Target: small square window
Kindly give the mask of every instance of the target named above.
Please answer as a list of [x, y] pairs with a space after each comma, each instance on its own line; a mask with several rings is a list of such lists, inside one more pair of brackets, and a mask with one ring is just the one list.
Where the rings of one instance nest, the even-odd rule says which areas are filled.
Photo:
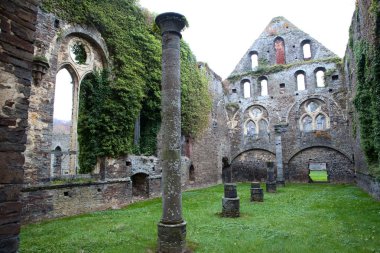
[[285, 88], [285, 83], [282, 83], [278, 86], [280, 86], [280, 88]]
[[335, 81], [339, 79], [339, 76], [337, 75], [333, 75], [332, 78], [333, 81]]
[[236, 89], [232, 89], [232, 93], [237, 93], [237, 90]]

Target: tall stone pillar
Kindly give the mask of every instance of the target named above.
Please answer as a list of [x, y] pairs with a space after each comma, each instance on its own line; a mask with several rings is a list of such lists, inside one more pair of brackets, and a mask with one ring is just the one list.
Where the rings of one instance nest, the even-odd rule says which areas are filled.
[[275, 130], [275, 145], [276, 145], [275, 149], [276, 155], [277, 175], [277, 185], [281, 186], [285, 186], [285, 182], [283, 166], [282, 147], [282, 136], [281, 138], [282, 133], [286, 131], [287, 125], [288, 124], [279, 124], [274, 126]]
[[158, 225], [158, 252], [165, 253], [180, 253], [185, 252], [186, 244], [186, 223], [182, 216], [181, 172], [181, 102], [180, 67], [180, 46], [181, 32], [187, 22], [183, 15], [175, 13], [164, 13], [157, 16], [155, 21], [162, 33], [162, 87], [161, 100], [162, 112], [161, 135], [161, 149], [162, 181], [162, 204], [163, 212], [161, 220]]

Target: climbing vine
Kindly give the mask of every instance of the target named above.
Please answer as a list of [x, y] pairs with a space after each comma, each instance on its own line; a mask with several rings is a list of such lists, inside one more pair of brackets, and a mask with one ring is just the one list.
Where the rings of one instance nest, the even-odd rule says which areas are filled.
[[[75, 24], [84, 24], [96, 27], [104, 39], [110, 54], [112, 69], [100, 72], [88, 77], [81, 86], [84, 90], [83, 94], [91, 94], [90, 99], [81, 95], [78, 129], [80, 152], [80, 164], [82, 173], [91, 171], [96, 162], [97, 157], [104, 156], [115, 156], [133, 152], [147, 154], [156, 154], [156, 137], [159, 130], [161, 119], [160, 99], [161, 61], [161, 38], [153, 24], [153, 15], [139, 7], [136, 0], [42, 0], [42, 10], [53, 13], [67, 22]], [[182, 42], [184, 47], [181, 51], [183, 92], [182, 97], [182, 130], [184, 134], [197, 135], [204, 126], [211, 105], [205, 76], [197, 67], [195, 58], [187, 44]], [[133, 146], [135, 121], [140, 116], [141, 138], [137, 146]]]
[[[360, 132], [360, 136], [361, 144], [367, 160], [371, 173], [376, 176], [380, 176], [380, 93], [380, 47], [374, 43], [370, 43], [363, 39], [352, 39], [350, 46], [354, 54], [356, 75], [356, 94], [354, 100], [354, 105], [356, 110]], [[372, 18], [375, 18], [375, 25], [379, 19], [374, 10], [378, 9], [376, 1], [373, 1], [374, 7], [371, 7]]]

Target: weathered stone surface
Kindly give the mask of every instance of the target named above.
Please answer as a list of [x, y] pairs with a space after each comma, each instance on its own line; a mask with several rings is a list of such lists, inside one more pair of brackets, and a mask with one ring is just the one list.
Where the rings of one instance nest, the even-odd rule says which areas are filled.
[[238, 197], [234, 198], [222, 198], [222, 216], [225, 217], [235, 218], [236, 217], [240, 217], [240, 198]]
[[261, 188], [251, 188], [250, 190], [251, 196], [250, 201], [253, 202], [263, 202], [264, 198], [264, 196], [263, 189]]

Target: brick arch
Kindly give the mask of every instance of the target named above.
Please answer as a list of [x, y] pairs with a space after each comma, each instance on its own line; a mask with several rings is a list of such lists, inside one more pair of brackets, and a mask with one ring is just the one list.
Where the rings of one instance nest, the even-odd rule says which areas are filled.
[[326, 163], [327, 171], [329, 178], [330, 182], [342, 182], [349, 183], [353, 182], [354, 178], [354, 171], [352, 158], [346, 153], [342, 151], [335, 147], [324, 145], [326, 146], [311, 146], [298, 150], [291, 155], [287, 163], [287, 167], [285, 173], [287, 180], [294, 182], [309, 182], [308, 174], [309, 174], [308, 166], [310, 162]]

